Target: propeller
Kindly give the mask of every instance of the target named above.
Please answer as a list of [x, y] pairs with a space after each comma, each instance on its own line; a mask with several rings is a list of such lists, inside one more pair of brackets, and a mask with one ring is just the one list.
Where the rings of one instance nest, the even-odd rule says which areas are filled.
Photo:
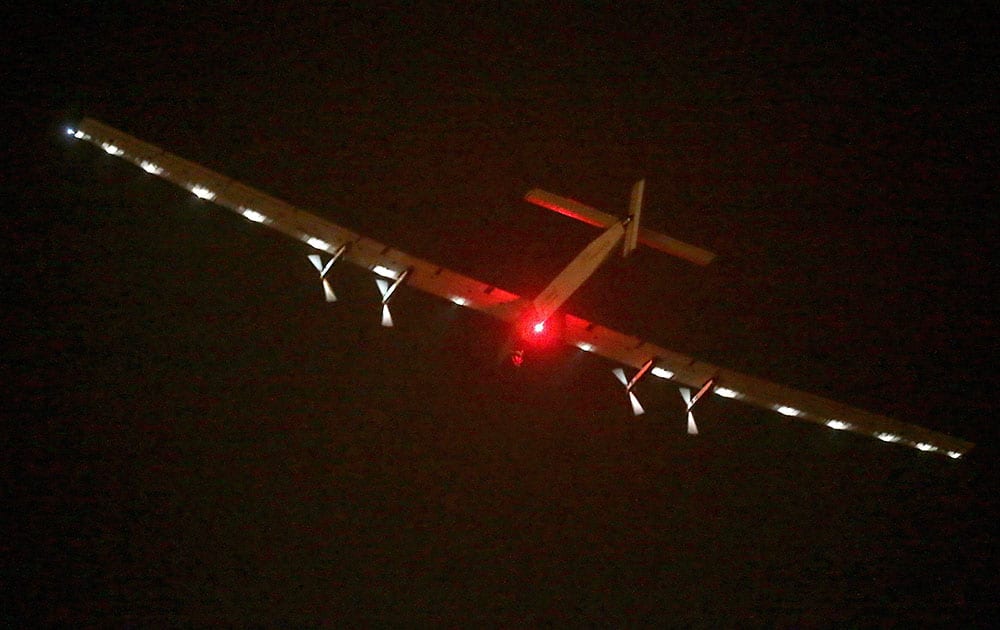
[[692, 407], [691, 390], [687, 388], [678, 388], [686, 406], [687, 416], [687, 431], [689, 435], [698, 435], [698, 430], [692, 411]]
[[652, 368], [654, 363], [654, 359], [650, 359], [643, 365], [631, 380], [627, 379], [623, 369], [619, 368], [615, 368], [612, 372], [625, 388], [634, 416], [644, 415], [645, 411], [632, 390], [638, 381], [648, 373]]
[[342, 256], [346, 250], [347, 245], [343, 245], [337, 250], [332, 258], [325, 264], [324, 264], [320, 255], [314, 254], [309, 255], [308, 258], [319, 273], [324, 293], [325, 298], [327, 302], [334, 302], [338, 299], [326, 277], [333, 266]]
[[635, 395], [632, 391], [624, 372], [621, 368], [617, 368], [612, 371], [626, 389], [627, 394], [631, 405], [632, 411], [635, 416], [642, 415], [645, 411]]
[[387, 280], [380, 278], [376, 279], [376, 283], [382, 296], [382, 327], [393, 327], [393, 321], [388, 306], [388, 300], [391, 296], [389, 293], [390, 286]]
[[695, 404], [711, 389], [715, 381], [714, 377], [705, 382], [693, 398], [690, 389], [683, 387], [679, 388], [680, 394], [685, 403], [687, 414], [687, 431], [689, 435], [698, 435], [698, 429], [693, 414], [692, 410]]
[[391, 285], [388, 280], [380, 277], [375, 280], [382, 298], [381, 300], [382, 306], [382, 318], [381, 322], [383, 327], [393, 327], [394, 325], [388, 305], [389, 301], [397, 289], [410, 273], [410, 269], [406, 269]]

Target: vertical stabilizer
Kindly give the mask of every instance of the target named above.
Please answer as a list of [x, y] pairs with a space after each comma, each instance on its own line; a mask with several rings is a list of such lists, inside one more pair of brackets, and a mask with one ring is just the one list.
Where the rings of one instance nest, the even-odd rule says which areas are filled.
[[634, 184], [631, 193], [629, 211], [630, 221], [626, 227], [626, 231], [623, 243], [623, 257], [627, 257], [630, 253], [636, 249], [637, 245], [640, 227], [640, 217], [642, 206], [644, 187], [644, 180], [640, 180]]

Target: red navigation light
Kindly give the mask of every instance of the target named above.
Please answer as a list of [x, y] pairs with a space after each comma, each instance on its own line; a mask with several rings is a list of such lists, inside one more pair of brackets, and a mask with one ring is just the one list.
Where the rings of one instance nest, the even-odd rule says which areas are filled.
[[521, 338], [533, 345], [537, 345], [546, 343], [551, 335], [546, 320], [538, 321], [533, 319], [523, 320], [519, 327]]
[[521, 339], [530, 346], [535, 348], [554, 346], [562, 341], [562, 323], [561, 316], [557, 315], [541, 320], [533, 312], [532, 316], [524, 317], [516, 326], [517, 332]]

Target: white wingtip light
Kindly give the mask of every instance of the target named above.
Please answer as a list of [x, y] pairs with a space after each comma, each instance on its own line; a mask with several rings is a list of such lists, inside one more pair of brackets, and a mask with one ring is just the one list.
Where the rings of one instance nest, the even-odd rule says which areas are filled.
[[146, 160], [142, 160], [139, 165], [142, 169], [148, 173], [155, 175], [159, 175], [163, 173], [163, 169], [156, 164], [150, 161]]
[[372, 269], [373, 272], [378, 275], [387, 278], [396, 279], [399, 274], [395, 271], [384, 266], [380, 265], [375, 265]]
[[216, 199], [216, 194], [212, 191], [206, 187], [199, 185], [193, 185], [190, 189], [193, 194], [201, 199], [210, 201]]
[[314, 237], [310, 236], [306, 238], [305, 242], [309, 245], [317, 249], [325, 251], [329, 250], [332, 246], [324, 240]]
[[270, 219], [265, 215], [250, 208], [240, 207], [240, 211], [243, 216], [249, 220], [256, 223], [270, 223]]
[[382, 316], [381, 325], [384, 327], [394, 327], [393, 321], [387, 304], [383, 304], [382, 309]]
[[732, 399], [737, 399], [741, 398], [741, 394], [731, 389], [723, 387], [716, 388], [714, 393], [719, 396]]
[[659, 378], [668, 379], [672, 379], [674, 376], [674, 372], [660, 367], [653, 367], [651, 373], [655, 376]]

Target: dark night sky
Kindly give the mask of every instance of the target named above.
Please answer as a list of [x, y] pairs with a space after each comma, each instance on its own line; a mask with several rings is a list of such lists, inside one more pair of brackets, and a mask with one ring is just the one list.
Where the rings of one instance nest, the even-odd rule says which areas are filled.
[[[691, 8], [525, 5], [499, 14], [479, 8], [201, 10], [25, 13], [9, 46], [7, 220], [4, 324], [14, 348], [5, 361], [5, 500], [15, 517], [3, 544], [4, 620], [63, 624], [279, 624], [849, 626], [930, 623], [986, 625], [996, 615], [996, 550], [987, 525], [995, 518], [996, 384], [993, 300], [998, 118], [996, 16], [967, 11], [722, 6]], [[645, 383], [639, 394], [651, 413], [633, 420], [606, 363], [566, 349], [512, 373], [491, 366], [503, 325], [406, 290], [395, 303], [396, 329], [380, 329], [374, 282], [357, 268], [339, 269], [334, 282], [342, 302], [326, 306], [302, 245], [254, 226], [61, 134], [61, 127], [86, 114], [406, 251], [522, 294], [537, 292], [596, 233], [519, 200], [534, 185], [618, 212], [634, 179], [647, 177], [646, 225], [718, 252], [719, 260], [705, 270], [646, 251], [628, 262], [613, 259], [572, 301], [570, 311], [698, 357], [973, 440], [978, 449], [959, 463], [797, 423], [722, 400], [703, 405], [698, 439], [684, 435], [680, 396], [664, 383]]]

